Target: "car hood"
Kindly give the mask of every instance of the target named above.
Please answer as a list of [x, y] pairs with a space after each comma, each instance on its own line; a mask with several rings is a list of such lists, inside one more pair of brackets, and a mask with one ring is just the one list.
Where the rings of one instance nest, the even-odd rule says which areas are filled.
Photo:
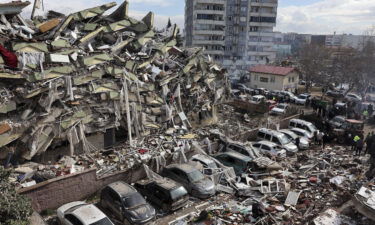
[[275, 108], [275, 107], [271, 110], [273, 112], [282, 113], [285, 111], [283, 109]]
[[201, 180], [197, 182], [193, 183], [193, 189], [194, 189], [202, 193], [210, 193], [214, 191], [215, 189], [215, 185], [211, 180], [206, 178], [206, 179]]
[[128, 209], [129, 213], [133, 219], [138, 220], [146, 220], [155, 216], [155, 209], [151, 206], [149, 204], [145, 204], [134, 208]]
[[298, 149], [296, 145], [291, 142], [292, 143], [289, 143], [285, 145], [282, 146], [288, 151], [294, 152], [298, 151]]
[[304, 145], [309, 145], [309, 140], [306, 138], [302, 137], [301, 139], [300, 137], [300, 143]]

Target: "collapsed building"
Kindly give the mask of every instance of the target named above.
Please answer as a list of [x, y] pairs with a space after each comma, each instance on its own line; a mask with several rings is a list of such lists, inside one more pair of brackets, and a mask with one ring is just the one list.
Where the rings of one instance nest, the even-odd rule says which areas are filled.
[[176, 132], [182, 134], [198, 124], [208, 124], [215, 122], [216, 104], [220, 103], [229, 92], [225, 71], [205, 56], [200, 48], [184, 49], [176, 46], [179, 30], [176, 25], [162, 31], [157, 31], [154, 27], [154, 15], [151, 11], [140, 21], [128, 16], [128, 2], [126, 1], [109, 15], [103, 15], [106, 11], [116, 6], [115, 2], [77, 12], [67, 16], [50, 10], [45, 18], [36, 17], [33, 21], [23, 19], [19, 13], [29, 2], [14, 2], [0, 5], [1, 22], [0, 38], [4, 44], [0, 51], [3, 57], [0, 75], [1, 90], [0, 111], [0, 146], [3, 152], [15, 152], [28, 161], [51, 148], [65, 144], [69, 146], [71, 155], [81, 152], [86, 153], [94, 151], [95, 147], [87, 141], [87, 136], [97, 132], [106, 132], [108, 144], [113, 144], [114, 133], [120, 128], [126, 133], [127, 141], [131, 144], [138, 138], [163, 131]]

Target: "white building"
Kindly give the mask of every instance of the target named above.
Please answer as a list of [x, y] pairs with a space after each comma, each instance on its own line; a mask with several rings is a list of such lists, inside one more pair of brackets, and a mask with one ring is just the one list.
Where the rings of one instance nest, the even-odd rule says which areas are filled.
[[186, 46], [200, 46], [205, 48], [207, 53], [231, 72], [240, 70], [246, 71], [254, 65], [270, 63], [274, 61], [276, 57], [276, 52], [273, 45], [274, 34], [273, 29], [276, 25], [278, 0], [185, 0], [185, 42]]
[[258, 65], [250, 68], [250, 88], [265, 88], [269, 90], [277, 90], [281, 91], [282, 90], [293, 92], [298, 88], [299, 78], [299, 73], [295, 68], [289, 67], [270, 66], [266, 65]]

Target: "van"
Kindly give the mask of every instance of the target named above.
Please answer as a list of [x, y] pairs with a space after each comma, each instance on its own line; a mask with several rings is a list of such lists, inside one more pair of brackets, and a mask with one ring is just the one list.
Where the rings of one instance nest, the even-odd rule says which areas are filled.
[[257, 134], [257, 140], [259, 141], [263, 140], [272, 142], [284, 148], [288, 151], [294, 153], [298, 151], [298, 149], [296, 145], [284, 134], [280, 132], [269, 129], [264, 128], [260, 128]]
[[307, 131], [311, 134], [313, 135], [318, 130], [315, 126], [315, 125], [310, 122], [304, 120], [298, 119], [291, 119], [289, 122], [289, 129], [295, 128], [299, 128]]

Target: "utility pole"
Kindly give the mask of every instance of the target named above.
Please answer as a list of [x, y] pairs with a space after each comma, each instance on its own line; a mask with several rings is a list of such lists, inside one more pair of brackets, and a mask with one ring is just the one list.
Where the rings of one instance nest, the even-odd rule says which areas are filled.
[[31, 15], [31, 19], [32, 21], [35, 13], [37, 1], [40, 1], [38, 0], [34, 0], [33, 8], [32, 11]]

